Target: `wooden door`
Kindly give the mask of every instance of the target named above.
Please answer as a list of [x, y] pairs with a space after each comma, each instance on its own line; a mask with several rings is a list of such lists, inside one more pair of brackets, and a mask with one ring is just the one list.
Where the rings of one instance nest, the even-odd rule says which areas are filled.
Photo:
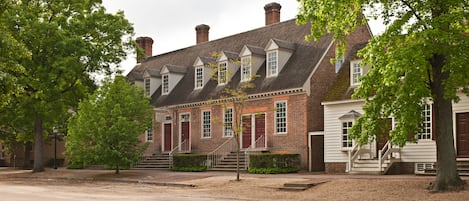
[[186, 151], [190, 150], [189, 149], [190, 143], [190, 129], [189, 131], [190, 126], [190, 122], [181, 122], [181, 141], [182, 145], [181, 146], [181, 150]]
[[251, 146], [252, 138], [252, 128], [251, 115], [246, 115], [242, 117], [242, 148], [247, 148]]
[[457, 113], [456, 116], [456, 139], [457, 153], [457, 157], [462, 157], [469, 158], [469, 112], [467, 113]]
[[382, 124], [383, 124], [382, 128], [380, 132], [377, 136], [376, 141], [376, 156], [378, 159], [379, 150], [381, 150], [387, 142], [389, 137], [389, 132], [392, 128], [392, 119], [390, 118], [383, 120]]
[[324, 135], [311, 135], [311, 162], [310, 160], [311, 166], [311, 171], [316, 172], [325, 170], [324, 155]]
[[164, 152], [170, 152], [172, 149], [171, 137], [172, 131], [172, 124], [168, 123], [166, 124], [164, 124], [164, 137], [163, 135], [164, 141]]
[[[265, 147], [265, 114], [259, 114], [255, 115], [255, 146], [258, 147]], [[263, 137], [263, 140], [259, 138]]]

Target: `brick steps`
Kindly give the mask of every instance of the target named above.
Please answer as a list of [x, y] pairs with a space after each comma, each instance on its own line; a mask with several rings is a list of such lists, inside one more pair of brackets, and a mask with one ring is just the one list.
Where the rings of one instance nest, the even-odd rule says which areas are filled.
[[[236, 152], [232, 152], [225, 156], [218, 164], [214, 165], [211, 169], [208, 170], [219, 171], [236, 171], [237, 167], [237, 157]], [[240, 163], [239, 165], [241, 170], [245, 171], [247, 162], [246, 161], [246, 157], [244, 152], [241, 152], [239, 157], [240, 161]]]
[[131, 168], [134, 169], [169, 169], [170, 167], [170, 163], [169, 154], [154, 154], [151, 156], [145, 157], [144, 159], [138, 162]]

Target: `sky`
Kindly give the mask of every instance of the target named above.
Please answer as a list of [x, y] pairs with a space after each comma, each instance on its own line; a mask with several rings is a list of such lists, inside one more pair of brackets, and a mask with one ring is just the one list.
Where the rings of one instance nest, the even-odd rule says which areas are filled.
[[[196, 36], [195, 27], [200, 24], [206, 24], [210, 26], [209, 35], [209, 40], [214, 40], [254, 29], [259, 28], [265, 25], [265, 15], [264, 6], [269, 3], [276, 2], [282, 6], [280, 20], [283, 21], [294, 19], [298, 11], [299, 3], [295, 0], [103, 0], [103, 4], [109, 13], [115, 13], [119, 10], [124, 11], [125, 17], [134, 25], [135, 37], [146, 36], [150, 37], [154, 40], [153, 47], [153, 55], [156, 55], [195, 45], [196, 43]], [[136, 64], [135, 55], [129, 55], [127, 59], [120, 64], [125, 76]], [[382, 32], [384, 27], [381, 23], [372, 21], [370, 26], [374, 34]]]

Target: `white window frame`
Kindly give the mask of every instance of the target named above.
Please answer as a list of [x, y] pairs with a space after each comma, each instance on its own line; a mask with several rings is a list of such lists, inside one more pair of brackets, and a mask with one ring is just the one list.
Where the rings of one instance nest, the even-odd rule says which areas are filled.
[[[162, 74], [162, 95], [166, 95], [169, 94], [169, 76], [168, 74], [164, 74], [163, 76]], [[165, 79], [166, 77], [166, 81]]]
[[[225, 62], [220, 62], [218, 65], [218, 83], [219, 85], [223, 85], [227, 83], [228, 81], [228, 74], [228, 62], [224, 61]], [[224, 69], [222, 69], [222, 66], [224, 66]], [[222, 78], [223, 77], [225, 78]]]
[[352, 86], [356, 86], [360, 84], [360, 78], [363, 77], [363, 69], [361, 64], [362, 62], [362, 60], [355, 60], [350, 62], [350, 81]]
[[[350, 130], [355, 122], [351, 119], [346, 119], [348, 120], [342, 120], [340, 126], [341, 133], [340, 134], [340, 146], [342, 150], [348, 150], [352, 149], [354, 145], [354, 141], [350, 136]], [[344, 143], [347, 143], [347, 146], [344, 146]], [[347, 131], [346, 132], [346, 133], [343, 132]], [[345, 124], [346, 126], [343, 125]], [[344, 138], [346, 137], [347, 139]]]
[[424, 105], [423, 106], [422, 115], [424, 119], [423, 123], [422, 121], [423, 127], [423, 132], [421, 132], [417, 133], [416, 138], [417, 140], [422, 141], [431, 141], [432, 139], [432, 123], [433, 125], [432, 118], [432, 113], [433, 113], [431, 104], [426, 104]]
[[153, 132], [151, 127], [149, 128], [145, 131], [145, 141], [148, 142], [153, 142]]
[[[278, 50], [274, 50], [266, 53], [266, 71], [267, 77], [270, 77], [277, 76], [279, 72], [279, 61], [278, 63], [279, 57]], [[275, 58], [272, 58], [271, 55], [275, 55]], [[272, 64], [276, 65], [275, 66], [275, 68], [272, 67]], [[273, 72], [274, 71], [276, 72]]]
[[150, 96], [151, 94], [150, 95], [151, 85], [151, 78], [145, 78], [144, 81], [144, 86], [145, 94], [146, 96]]
[[[204, 67], [202, 66], [200, 66], [195, 68], [195, 76], [194, 74], [195, 78], [195, 84], [194, 82], [195, 89], [199, 89], [203, 88], [204, 84]], [[200, 75], [199, 73], [200, 70]]]
[[[204, 110], [202, 111], [201, 112], [201, 138], [205, 139], [206, 138], [211, 138], [211, 110]], [[206, 116], [206, 114], [208, 111], [208, 116]], [[205, 118], [208, 117], [208, 120]]]
[[[223, 112], [223, 137], [233, 137], [233, 108], [231, 107], [227, 107]], [[227, 114], [231, 114], [229, 115], [231, 116], [227, 116]], [[228, 113], [227, 112], [227, 111], [231, 111]]]
[[251, 79], [252, 68], [252, 64], [251, 61], [252, 61], [250, 56], [246, 56], [246, 57], [241, 58], [241, 82], [243, 82], [250, 81]]
[[[288, 102], [285, 100], [281, 100], [283, 101], [275, 101], [274, 104], [275, 111], [274, 114], [274, 124], [275, 128], [274, 133], [280, 135], [287, 134], [288, 130]], [[285, 109], [283, 117], [278, 117], [279, 109], [278, 104], [284, 104]], [[284, 123], [285, 125], [280, 127], [279, 124], [281, 124]], [[282, 121], [278, 121], [281, 119], [283, 119]]]

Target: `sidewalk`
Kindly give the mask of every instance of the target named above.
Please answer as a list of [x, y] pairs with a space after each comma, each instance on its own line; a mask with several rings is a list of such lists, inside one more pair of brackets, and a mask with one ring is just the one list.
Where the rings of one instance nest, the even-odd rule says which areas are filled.
[[[192, 187], [195, 185], [190, 181], [212, 177], [222, 177], [224, 178], [232, 176], [234, 181], [236, 176], [236, 172], [205, 171], [207, 172], [175, 172], [168, 170], [122, 170], [120, 174], [115, 174], [113, 170], [96, 170], [88, 169], [72, 170], [63, 168], [55, 169], [48, 169], [44, 172], [36, 173], [32, 173], [31, 170], [18, 170], [6, 168], [0, 168], [0, 178], [8, 178], [50, 180], [64, 180], [87, 181], [117, 182], [130, 183], [139, 183], [166, 186], [177, 186]], [[400, 175], [350, 175], [346, 174], [340, 175], [334, 175], [303, 172], [304, 173], [284, 174], [254, 174], [242, 173], [239, 178], [259, 178], [266, 179], [270, 178], [290, 180], [293, 179], [306, 180], [320, 183], [338, 179], [423, 179], [434, 178], [430, 176]]]

